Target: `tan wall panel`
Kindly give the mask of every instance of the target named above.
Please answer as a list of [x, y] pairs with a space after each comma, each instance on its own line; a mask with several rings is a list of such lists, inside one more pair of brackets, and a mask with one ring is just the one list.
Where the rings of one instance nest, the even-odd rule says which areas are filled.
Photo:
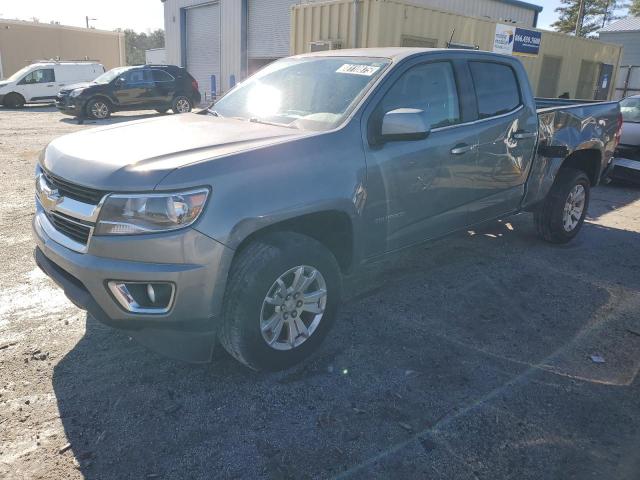
[[35, 60], [59, 57], [63, 60], [81, 60], [87, 57], [91, 60], [97, 60], [108, 69], [124, 65], [125, 59], [125, 45], [124, 34], [113, 32], [45, 24], [34, 24], [26, 22], [6, 21], [0, 21], [0, 51], [2, 60], [3, 74], [6, 77]]
[[[401, 46], [403, 35], [437, 39], [439, 47], [445, 47], [453, 32], [453, 42], [479, 45], [481, 50], [492, 51], [496, 25], [496, 21], [468, 17], [418, 6], [396, 0], [361, 0], [360, 5], [359, 32], [359, 47]], [[615, 73], [620, 60], [621, 50], [619, 46], [588, 39], [577, 38], [554, 32], [542, 31], [542, 42], [539, 55], [535, 57], [518, 56], [525, 66], [535, 94], [538, 85], [543, 55], [547, 54], [562, 57], [562, 66], [559, 74], [558, 93], [568, 92], [571, 97], [575, 96], [578, 83], [578, 74], [582, 60], [613, 64]], [[292, 17], [292, 54], [309, 52], [309, 41], [326, 40], [342, 40], [344, 49], [352, 46], [352, 23], [350, 19], [353, 9], [353, 0], [339, 0], [335, 1], [302, 5], [294, 7]], [[319, 26], [325, 24], [336, 27], [322, 30]]]

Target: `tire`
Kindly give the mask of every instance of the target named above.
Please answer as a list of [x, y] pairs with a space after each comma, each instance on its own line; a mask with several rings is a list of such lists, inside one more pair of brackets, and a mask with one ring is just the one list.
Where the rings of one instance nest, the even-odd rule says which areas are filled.
[[165, 114], [168, 110], [168, 108], [163, 108], [161, 109], [156, 109], [157, 112], [161, 114]]
[[[569, 242], [579, 233], [587, 213], [590, 197], [590, 180], [584, 171], [569, 168], [559, 170], [555, 181], [549, 193], [542, 204], [534, 213], [534, 219], [537, 231], [542, 238], [548, 242], [560, 244]], [[569, 217], [565, 215], [565, 207], [569, 208], [570, 203], [575, 206], [574, 210], [575, 214]], [[582, 208], [578, 215], [578, 207], [581, 191], [583, 195]]]
[[[235, 358], [254, 370], [281, 370], [296, 364], [312, 354], [325, 338], [335, 320], [341, 289], [341, 276], [336, 259], [324, 246], [312, 238], [292, 232], [271, 233], [253, 242], [240, 252], [232, 265], [223, 307], [223, 317], [219, 335], [220, 344]], [[307, 279], [317, 270], [314, 278], [303, 291], [307, 294], [294, 297], [294, 293], [281, 290], [277, 280], [283, 280], [287, 287], [292, 286], [301, 266]], [[327, 294], [322, 301], [322, 286]], [[293, 338], [289, 326], [295, 327]], [[308, 335], [299, 333], [308, 329]], [[274, 303], [267, 302], [268, 296]], [[274, 328], [267, 328], [271, 322]], [[305, 296], [309, 301], [304, 304]], [[298, 309], [297, 317], [293, 312]]]
[[3, 105], [8, 108], [23, 108], [26, 102], [24, 97], [17, 93], [13, 92], [6, 95], [3, 101]]
[[86, 107], [86, 113], [88, 117], [93, 119], [100, 120], [104, 119], [109, 118], [112, 112], [111, 104], [106, 100], [102, 98], [93, 98], [88, 101]]
[[183, 113], [187, 113], [191, 111], [193, 107], [192, 101], [187, 96], [179, 95], [174, 98], [172, 104], [172, 109], [174, 113], [178, 114]]

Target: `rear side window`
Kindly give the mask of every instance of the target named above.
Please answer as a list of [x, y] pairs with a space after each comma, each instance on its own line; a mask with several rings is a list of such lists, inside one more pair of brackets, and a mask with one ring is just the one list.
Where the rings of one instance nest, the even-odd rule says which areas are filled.
[[157, 82], [170, 82], [174, 80], [174, 77], [162, 70], [154, 69], [151, 70], [153, 80]]
[[470, 68], [477, 97], [478, 109], [480, 118], [487, 118], [510, 112], [519, 106], [521, 102], [519, 86], [513, 69], [507, 65], [487, 62], [478, 62], [474, 61], [469, 63]]
[[381, 103], [383, 113], [400, 108], [414, 108], [424, 110], [427, 115], [432, 129], [456, 124], [460, 122], [460, 111], [455, 78], [451, 64], [447, 62], [436, 62], [418, 65], [410, 69], [401, 76], [386, 94]]

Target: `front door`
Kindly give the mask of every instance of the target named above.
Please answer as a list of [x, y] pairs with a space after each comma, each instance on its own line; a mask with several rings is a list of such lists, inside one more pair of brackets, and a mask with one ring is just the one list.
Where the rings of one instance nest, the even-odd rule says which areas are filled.
[[366, 255], [372, 256], [440, 236], [465, 225], [466, 219], [464, 197], [459, 195], [456, 177], [470, 165], [475, 165], [476, 136], [461, 124], [461, 110], [453, 65], [447, 61], [436, 61], [409, 66], [385, 93], [368, 120], [368, 131], [379, 129], [384, 113], [401, 108], [422, 109], [428, 114], [431, 130], [427, 138], [420, 140], [386, 142], [380, 146], [370, 141], [366, 147], [368, 200], [363, 213], [369, 234], [366, 243]]
[[53, 68], [43, 68], [34, 70], [21, 79], [18, 83], [18, 90], [28, 102], [44, 102], [51, 101], [55, 98], [57, 91], [55, 80], [55, 73]]
[[114, 95], [120, 107], [124, 109], [131, 108], [139, 108], [147, 104], [153, 105], [153, 93], [154, 87], [151, 75], [148, 69], [134, 69], [126, 72], [119, 78], [124, 80], [117, 81]]

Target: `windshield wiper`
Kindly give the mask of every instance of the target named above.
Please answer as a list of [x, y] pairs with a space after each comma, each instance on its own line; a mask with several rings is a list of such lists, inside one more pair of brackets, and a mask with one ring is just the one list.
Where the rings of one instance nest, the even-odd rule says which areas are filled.
[[290, 124], [286, 124], [274, 122], [270, 122], [265, 120], [259, 119], [256, 117], [250, 117], [248, 121], [252, 123], [257, 123], [276, 126], [294, 129], [298, 128]]

